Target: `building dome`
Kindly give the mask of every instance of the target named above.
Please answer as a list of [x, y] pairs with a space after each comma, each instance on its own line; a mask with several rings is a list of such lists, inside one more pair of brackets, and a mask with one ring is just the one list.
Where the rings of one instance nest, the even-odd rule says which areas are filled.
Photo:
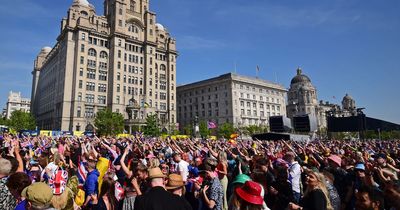
[[154, 24], [156, 25], [156, 29], [157, 28], [160, 30], [164, 31], [165, 30], [164, 26], [159, 23]]
[[356, 108], [355, 101], [350, 95], [346, 94], [343, 98], [342, 103], [343, 109], [347, 110], [351, 110]]
[[74, 0], [73, 5], [79, 5], [86, 6], [90, 6], [90, 3], [86, 0]]
[[346, 94], [343, 98], [343, 101], [348, 100], [353, 100], [353, 99], [350, 95]]
[[308, 76], [307, 76], [303, 74], [302, 75], [302, 71], [299, 67], [297, 70], [297, 74], [296, 76], [292, 78], [291, 83], [291, 84], [302, 83], [311, 83], [311, 81]]
[[44, 47], [43, 47], [39, 53], [39, 57], [41, 55], [46, 55], [51, 52], [52, 48], [47, 46], [46, 46]]

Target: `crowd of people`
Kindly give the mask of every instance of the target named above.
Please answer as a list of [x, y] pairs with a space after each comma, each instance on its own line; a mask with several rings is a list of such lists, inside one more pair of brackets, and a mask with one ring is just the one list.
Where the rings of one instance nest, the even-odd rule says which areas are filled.
[[3, 134], [0, 138], [1, 145], [0, 172], [0, 210], [47, 209], [73, 210], [78, 209], [121, 210], [190, 210], [212, 209], [217, 210], [302, 210], [391, 210], [400, 209], [400, 140], [382, 141], [375, 140], [345, 141], [333, 140], [305, 142], [248, 140], [227, 140], [148, 138], [138, 135], [131, 138], [101, 137], [47, 137], [43, 136], [19, 138], [13, 135]]

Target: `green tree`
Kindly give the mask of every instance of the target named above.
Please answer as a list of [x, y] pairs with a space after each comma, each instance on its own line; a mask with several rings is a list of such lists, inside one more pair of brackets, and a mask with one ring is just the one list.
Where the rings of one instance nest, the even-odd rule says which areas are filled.
[[184, 128], [183, 127], [184, 133], [185, 135], [192, 136], [193, 132], [193, 129], [191, 124], [186, 124]]
[[8, 120], [2, 117], [0, 117], [0, 125], [8, 125], [9, 124]]
[[34, 130], [36, 126], [36, 124], [35, 119], [31, 113], [24, 112], [19, 110], [15, 110], [17, 111], [13, 111], [11, 114], [10, 120], [8, 121], [8, 125], [13, 129], [17, 131], [19, 131], [25, 129], [30, 130]]
[[98, 133], [101, 135], [115, 135], [123, 132], [124, 128], [124, 119], [122, 113], [112, 112], [110, 108], [109, 110], [108, 108], [97, 112], [94, 124], [96, 128]]
[[220, 125], [218, 129], [218, 135], [219, 137], [223, 137], [227, 139], [229, 139], [231, 134], [233, 134], [235, 131], [235, 129], [233, 125], [229, 123], [225, 123], [221, 125]]
[[156, 137], [160, 136], [160, 128], [158, 124], [158, 121], [157, 114], [151, 114], [153, 115], [148, 115], [146, 119], [146, 125], [143, 130], [145, 135], [148, 136]]
[[211, 132], [208, 128], [208, 125], [206, 121], [200, 121], [199, 124], [199, 132], [201, 137], [204, 138], [208, 137], [209, 136]]

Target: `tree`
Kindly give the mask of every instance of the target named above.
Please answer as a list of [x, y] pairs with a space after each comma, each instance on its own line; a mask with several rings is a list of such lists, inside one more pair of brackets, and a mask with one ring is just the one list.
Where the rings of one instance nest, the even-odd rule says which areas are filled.
[[204, 138], [208, 137], [209, 136], [211, 132], [208, 127], [208, 125], [206, 121], [200, 121], [199, 124], [199, 132], [201, 137]]
[[124, 128], [124, 119], [122, 113], [112, 112], [110, 108], [109, 110], [108, 108], [97, 112], [94, 125], [97, 129], [97, 132], [101, 135], [115, 135], [123, 132]]
[[184, 133], [185, 135], [192, 136], [193, 132], [193, 128], [192, 128], [191, 124], [186, 124], [184, 128], [183, 127]]
[[2, 117], [0, 117], [0, 125], [8, 125], [9, 124], [8, 120]]
[[144, 134], [148, 136], [157, 137], [160, 135], [160, 127], [159, 129], [157, 114], [151, 114], [153, 115], [148, 115], [146, 118], [146, 125], [144, 129]]
[[30, 130], [34, 130], [36, 126], [36, 122], [35, 119], [31, 113], [23, 112], [25, 111], [15, 110], [17, 111], [13, 111], [11, 114], [10, 120], [8, 121], [8, 125], [13, 129], [17, 131], [23, 130], [25, 129]]
[[219, 137], [223, 137], [227, 139], [229, 139], [231, 134], [233, 134], [235, 131], [235, 129], [233, 125], [229, 123], [225, 123], [220, 126], [219, 125], [218, 134]]

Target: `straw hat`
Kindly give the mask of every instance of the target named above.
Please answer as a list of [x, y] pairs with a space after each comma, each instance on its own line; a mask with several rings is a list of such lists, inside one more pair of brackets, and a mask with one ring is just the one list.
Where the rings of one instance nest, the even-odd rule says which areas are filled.
[[181, 175], [175, 174], [170, 174], [168, 177], [168, 182], [166, 186], [166, 189], [176, 189], [181, 187], [185, 185], [183, 179]]
[[152, 168], [148, 170], [149, 175], [149, 179], [160, 178], [164, 178], [166, 177], [162, 172], [160, 168], [156, 167], [154, 168]]

